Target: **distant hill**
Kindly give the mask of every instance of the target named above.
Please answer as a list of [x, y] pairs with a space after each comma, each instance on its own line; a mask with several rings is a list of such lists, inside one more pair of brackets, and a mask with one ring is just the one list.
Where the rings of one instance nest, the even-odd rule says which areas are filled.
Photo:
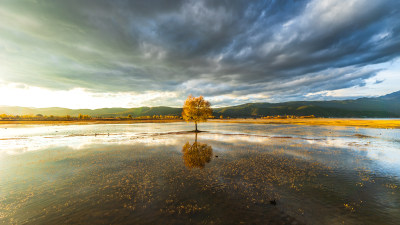
[[368, 117], [377, 118], [400, 117], [400, 91], [383, 96], [372, 98], [361, 98], [353, 100], [314, 101], [298, 101], [278, 103], [250, 103], [237, 106], [220, 108], [214, 110], [215, 114], [221, 114], [225, 116], [236, 117], [258, 116], [263, 115], [267, 116], [270, 115], [295, 115], [299, 116], [312, 115], [319, 117]]
[[73, 109], [53, 107], [51, 108], [34, 108], [11, 106], [0, 106], [0, 114], [17, 115], [35, 115], [40, 114], [44, 115], [63, 116], [68, 115], [73, 116], [77, 116], [81, 114], [93, 116], [112, 117], [119, 117], [131, 115], [134, 117], [142, 116], [163, 115], [180, 115], [182, 110], [181, 108], [163, 107], [165, 106], [153, 107], [125, 108], [112, 108], [88, 109]]
[[[400, 117], [400, 91], [387, 95], [373, 98], [361, 98], [353, 100], [317, 101], [298, 101], [278, 103], [249, 103], [241, 105], [218, 108], [214, 108], [214, 115], [218, 117], [221, 115], [234, 118], [241, 117], [254, 117], [280, 115], [294, 115], [301, 116], [314, 115], [318, 117], [362, 117], [377, 118]], [[124, 117], [131, 115], [134, 117], [142, 116], [163, 115], [181, 115], [182, 108], [177, 108], [161, 106], [157, 107], [121, 108], [84, 109], [50, 108], [36, 108], [20, 107], [2, 106], [0, 109], [0, 114], [23, 115], [34, 115], [38, 114], [47, 115], [62, 116], [66, 115], [77, 116], [80, 114], [84, 114], [92, 116], [115, 117]]]

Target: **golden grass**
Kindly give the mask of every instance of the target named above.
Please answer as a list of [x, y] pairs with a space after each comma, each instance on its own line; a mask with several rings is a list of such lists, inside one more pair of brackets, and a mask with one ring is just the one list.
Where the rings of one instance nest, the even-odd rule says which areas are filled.
[[[333, 118], [315, 118], [313, 119], [214, 119], [208, 120], [209, 122], [222, 123], [243, 123], [266, 124], [283, 124], [306, 125], [340, 126], [362, 127], [367, 128], [377, 128], [400, 129], [400, 119], [382, 120], [378, 120], [370, 119], [366, 120], [362, 119]], [[146, 123], [160, 123], [181, 122], [184, 120], [176, 119], [159, 119], [155, 120], [90, 120], [84, 121], [80, 120], [76, 121], [12, 121], [0, 120], [0, 124], [34, 124], [57, 125], [77, 125], [100, 124], [123, 124]]]
[[3, 124], [35, 124], [56, 125], [79, 125], [98, 124], [124, 124], [145, 123], [164, 123], [177, 122], [181, 122], [184, 120], [176, 119], [169, 119], [163, 120], [158, 119], [156, 120], [90, 120], [62, 121], [14, 121], [0, 120], [0, 125]]
[[400, 129], [400, 119], [382, 120], [367, 119], [369, 120], [360, 119], [334, 118], [333, 118], [316, 118], [312, 119], [232, 119], [226, 120], [222, 119], [215, 120], [211, 120], [211, 122], [218, 122], [227, 123], [225, 122], [234, 123], [243, 123], [266, 124], [285, 124], [306, 125], [313, 125], [336, 126], [350, 126], [354, 127], [375, 128], [383, 128], [396, 129]]

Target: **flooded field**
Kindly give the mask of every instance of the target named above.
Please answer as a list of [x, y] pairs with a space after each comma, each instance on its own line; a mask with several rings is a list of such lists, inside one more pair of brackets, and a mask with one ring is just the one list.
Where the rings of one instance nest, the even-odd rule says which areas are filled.
[[200, 124], [199, 129], [206, 131], [197, 135], [185, 131], [193, 130], [193, 123], [172, 123], [73, 125], [0, 125], [0, 224], [400, 224], [400, 130], [367, 128], [273, 124], [248, 124], [208, 123]]

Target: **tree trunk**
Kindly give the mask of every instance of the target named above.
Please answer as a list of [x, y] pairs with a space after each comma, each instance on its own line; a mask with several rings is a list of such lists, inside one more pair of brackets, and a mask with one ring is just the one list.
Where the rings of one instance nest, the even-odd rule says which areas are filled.
[[197, 122], [195, 122], [195, 132], [198, 132], [197, 126]]

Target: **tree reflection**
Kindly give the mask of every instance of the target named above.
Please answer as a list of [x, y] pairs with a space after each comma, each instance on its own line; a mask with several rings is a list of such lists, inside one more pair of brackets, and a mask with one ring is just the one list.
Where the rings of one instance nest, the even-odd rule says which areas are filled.
[[212, 155], [213, 152], [212, 147], [206, 144], [201, 143], [197, 142], [197, 134], [196, 132], [195, 139], [193, 145], [188, 142], [184, 145], [182, 149], [183, 155], [183, 159], [186, 167], [191, 168], [204, 168], [206, 163], [210, 163]]

